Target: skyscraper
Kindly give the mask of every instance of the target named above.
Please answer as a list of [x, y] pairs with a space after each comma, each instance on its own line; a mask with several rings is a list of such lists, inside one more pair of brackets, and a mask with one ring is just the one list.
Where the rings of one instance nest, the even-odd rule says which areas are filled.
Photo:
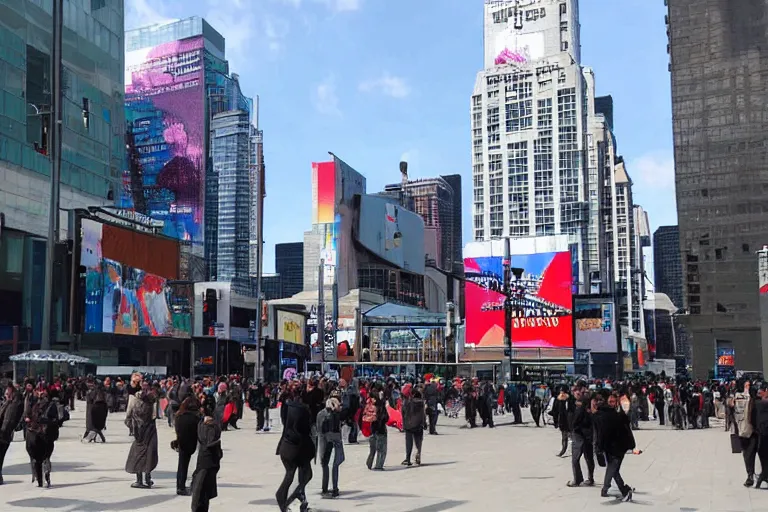
[[276, 244], [275, 249], [275, 265], [276, 273], [279, 274], [282, 282], [282, 293], [284, 297], [290, 297], [302, 291], [303, 287], [304, 245], [301, 241], [294, 243], [286, 243]]
[[251, 125], [249, 112], [235, 110], [224, 112], [214, 115], [211, 124], [211, 154], [213, 162], [213, 172], [218, 179], [218, 197], [214, 198], [217, 202], [218, 213], [217, 222], [217, 251], [216, 270], [215, 281], [231, 281], [238, 279], [249, 281], [250, 216], [251, 204], [250, 179], [249, 174]]
[[[238, 112], [236, 124], [240, 127], [243, 116], [248, 117], [247, 139], [251, 134], [250, 123], [255, 111], [252, 99], [243, 95], [237, 74], [231, 73], [225, 57], [225, 38], [201, 17], [192, 17], [178, 21], [126, 31], [126, 96], [125, 107], [127, 127], [128, 165], [124, 174], [120, 205], [164, 222], [163, 234], [186, 241], [185, 248], [197, 259], [204, 262], [206, 278], [212, 280], [228, 280], [234, 273], [231, 252], [224, 255], [228, 267], [219, 272], [218, 263], [220, 217], [219, 198], [229, 199], [229, 191], [222, 191], [218, 169], [214, 164], [211, 133], [214, 117], [224, 112]], [[254, 148], [249, 145], [245, 151], [239, 151], [236, 166], [251, 181]], [[225, 124], [234, 118], [228, 117], [217, 121]], [[249, 271], [246, 264], [245, 276], [247, 281]], [[229, 251], [229, 241], [222, 245]]]
[[719, 347], [735, 350], [735, 367], [744, 370], [765, 370], [762, 365], [756, 250], [768, 239], [765, 198], [768, 188], [768, 147], [765, 142], [768, 124], [764, 106], [767, 91], [764, 77], [768, 71], [768, 4], [763, 0], [728, 2], [716, 0], [668, 0], [668, 20], [677, 202], [682, 271], [684, 278], [684, 305], [690, 314], [683, 317], [691, 336], [694, 375], [700, 379], [715, 367]]
[[[45, 283], [46, 239], [49, 223], [51, 148], [49, 134], [52, 129], [51, 47], [53, 26], [51, 2], [4, 2], [0, 3], [0, 133], [0, 223], [3, 227], [0, 245], [6, 255], [0, 273], [0, 338], [11, 339], [7, 334], [17, 327], [39, 344], [41, 336], [44, 289], [56, 284]], [[124, 127], [123, 52], [124, 35], [122, 2], [66, 2], [63, 19], [62, 72], [63, 109], [60, 206], [61, 210], [114, 204], [125, 157]], [[61, 212], [61, 236], [66, 232], [66, 214]]]
[[[461, 252], [457, 253], [457, 241], [461, 245], [461, 207], [460, 202], [461, 178], [459, 174], [444, 177], [410, 180], [403, 183], [387, 185], [383, 194], [398, 197], [404, 193], [407, 208], [422, 216], [425, 226], [425, 237], [427, 245], [427, 257], [435, 262], [438, 267], [449, 272], [455, 272], [460, 265], [463, 272], [463, 261], [461, 257]], [[447, 179], [451, 180], [453, 184], [449, 183]]]
[[661, 226], [653, 233], [654, 275], [655, 292], [666, 294], [677, 308], [681, 308], [683, 303], [683, 278], [681, 264], [678, 226]]
[[559, 234], [569, 234], [579, 263], [577, 281], [584, 282], [586, 237], [588, 220], [585, 205], [586, 197], [583, 162], [585, 133], [588, 128], [584, 78], [581, 67], [578, 4], [576, 0], [544, 0], [523, 6], [511, 1], [485, 2], [484, 53], [484, 68], [477, 76], [470, 107], [472, 136], [473, 192], [473, 224], [475, 240]]

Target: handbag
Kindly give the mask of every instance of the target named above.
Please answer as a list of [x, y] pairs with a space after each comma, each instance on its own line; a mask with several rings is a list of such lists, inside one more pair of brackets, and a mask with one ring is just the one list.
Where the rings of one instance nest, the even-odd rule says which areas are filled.
[[738, 425], [735, 421], [732, 423], [735, 433], [730, 433], [730, 441], [732, 454], [737, 454], [742, 452], [742, 448], [739, 434], [738, 433]]

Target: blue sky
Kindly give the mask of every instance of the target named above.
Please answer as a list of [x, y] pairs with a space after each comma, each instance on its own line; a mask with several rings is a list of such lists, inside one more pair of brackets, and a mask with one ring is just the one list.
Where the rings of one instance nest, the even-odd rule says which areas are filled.
[[[464, 238], [470, 240], [471, 185], [469, 103], [476, 75], [483, 65], [482, 0], [132, 0], [126, 0], [126, 28], [196, 15], [203, 16], [226, 37], [231, 70], [239, 74], [246, 94], [261, 97], [260, 127], [264, 130], [267, 185], [265, 220], [265, 272], [274, 269], [274, 243], [300, 241], [311, 222], [311, 162], [326, 160], [330, 150], [366, 176], [369, 193], [399, 179], [399, 160], [407, 159], [412, 177], [459, 173], [464, 177]], [[660, 0], [580, 0], [582, 63], [594, 69], [598, 94], [613, 94], [618, 148], [627, 161], [636, 201], [647, 209], [653, 230], [660, 225], [676, 224], [669, 77], [664, 3]]]

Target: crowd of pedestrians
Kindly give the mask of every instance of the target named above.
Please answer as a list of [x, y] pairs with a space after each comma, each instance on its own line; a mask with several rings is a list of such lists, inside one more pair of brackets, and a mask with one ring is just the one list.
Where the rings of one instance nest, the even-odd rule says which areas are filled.
[[[132, 439], [124, 470], [136, 478], [131, 487], [145, 489], [153, 488], [152, 473], [159, 463], [157, 420], [163, 420], [177, 434], [169, 447], [177, 453], [176, 494], [191, 497], [192, 511], [205, 512], [218, 493], [216, 478], [222, 458], [221, 435], [229, 429], [239, 429], [245, 406], [256, 412], [256, 432], [269, 432], [279, 420], [280, 436], [275, 451], [286, 472], [274, 498], [282, 511], [298, 500], [300, 510], [308, 510], [307, 484], [313, 479], [313, 465], [319, 463], [322, 473], [321, 497], [340, 497], [340, 469], [345, 461], [345, 444], [358, 444], [361, 436], [367, 439], [369, 452], [365, 464], [370, 471], [386, 470], [389, 430], [393, 429], [405, 435], [405, 451], [401, 466], [422, 465], [425, 434], [437, 435], [440, 414], [456, 417], [463, 408], [466, 429], [495, 426], [495, 417], [511, 414], [513, 424], [522, 424], [522, 409], [529, 408], [534, 428], [550, 424], [560, 431], [557, 457], [567, 456], [569, 446], [573, 478], [565, 484], [569, 487], [594, 487], [597, 467], [605, 468], [600, 496], [607, 497], [614, 482], [624, 502], [632, 499], [634, 489], [623, 480], [621, 470], [626, 454], [637, 453], [633, 431], [651, 419], [675, 429], [708, 429], [712, 416], [724, 419], [734, 453], [742, 453], [747, 477], [744, 485], [759, 487], [768, 480], [767, 469], [756, 474], [756, 457], [764, 468], [768, 468], [768, 383], [752, 386], [749, 381], [717, 382], [688, 382], [662, 378], [618, 382], [581, 380], [574, 383], [502, 384], [459, 378], [449, 381], [432, 377], [407, 379], [338, 379], [314, 375], [276, 383], [248, 382], [235, 375], [199, 379], [163, 378], [133, 374], [128, 379], [56, 378], [51, 384], [42, 379], [27, 379], [21, 386], [8, 382], [0, 408], [0, 485], [4, 458], [16, 432], [24, 436], [33, 484], [51, 486], [51, 459], [60, 430], [79, 400], [84, 402], [86, 426], [81, 442], [107, 442], [104, 432], [109, 414], [125, 411], [125, 424]], [[189, 471], [193, 455], [198, 454], [190, 482]], [[278, 417], [270, 419], [270, 410], [279, 410]]]

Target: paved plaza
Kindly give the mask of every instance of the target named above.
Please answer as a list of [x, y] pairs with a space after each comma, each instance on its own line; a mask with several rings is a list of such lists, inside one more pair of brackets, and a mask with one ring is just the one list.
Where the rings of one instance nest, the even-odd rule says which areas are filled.
[[[366, 470], [367, 442], [345, 447], [346, 461], [341, 467], [340, 498], [326, 501], [319, 498], [321, 467], [315, 466], [309, 493], [311, 506], [318, 511], [350, 511], [425, 512], [503, 510], [526, 511], [599, 511], [611, 506], [652, 510], [696, 512], [712, 511], [735, 512], [768, 511], [768, 490], [748, 490], [742, 487], [745, 476], [741, 455], [731, 455], [728, 437], [721, 427], [698, 431], [675, 431], [645, 422], [635, 436], [643, 455], [627, 455], [622, 472], [626, 481], [637, 489], [633, 505], [599, 497], [599, 487], [570, 489], [564, 485], [571, 477], [570, 458], [556, 458], [561, 435], [553, 427], [513, 426], [509, 416], [498, 419], [496, 429], [465, 430], [459, 420], [440, 419], [440, 436], [425, 436], [423, 466], [408, 468], [400, 466], [404, 452], [404, 435], [390, 429], [389, 450], [385, 473]], [[123, 424], [124, 413], [109, 416], [106, 444], [81, 444], [78, 439], [84, 431], [83, 404], [79, 404], [70, 422], [63, 428], [53, 458], [52, 489], [40, 489], [30, 483], [30, 468], [22, 440], [15, 441], [9, 451], [4, 470], [6, 485], [0, 487], [1, 511], [189, 511], [191, 498], [175, 496], [176, 453], [168, 446], [174, 435], [165, 421], [158, 420], [160, 464], [152, 476], [156, 484], [152, 490], [131, 489], [134, 478], [123, 471], [131, 441]], [[278, 457], [274, 455], [279, 433], [255, 434], [255, 416], [248, 410], [239, 431], [223, 432], [224, 457], [219, 475], [219, 498], [212, 502], [212, 511], [277, 511], [273, 495], [284, 473]], [[603, 469], [597, 468], [597, 479], [602, 480]], [[193, 457], [189, 474], [196, 463]]]

